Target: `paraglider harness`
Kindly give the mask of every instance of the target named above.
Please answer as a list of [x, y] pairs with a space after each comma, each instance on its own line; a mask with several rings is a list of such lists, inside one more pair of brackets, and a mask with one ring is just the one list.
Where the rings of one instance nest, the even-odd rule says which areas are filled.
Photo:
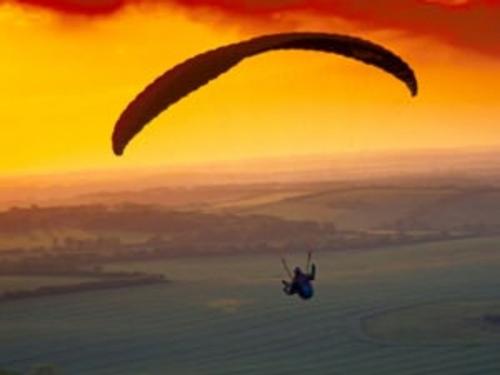
[[305, 300], [309, 299], [313, 297], [314, 291], [313, 287], [311, 283], [315, 279], [316, 269], [316, 265], [312, 263], [310, 273], [309, 268], [311, 257], [311, 252], [309, 252], [307, 262], [305, 273], [299, 267], [295, 267], [293, 275], [290, 270], [284, 258], [282, 258], [282, 262], [285, 269], [291, 280], [290, 282], [282, 280], [283, 286], [284, 284], [283, 290], [285, 294], [290, 295], [298, 294], [298, 296]]

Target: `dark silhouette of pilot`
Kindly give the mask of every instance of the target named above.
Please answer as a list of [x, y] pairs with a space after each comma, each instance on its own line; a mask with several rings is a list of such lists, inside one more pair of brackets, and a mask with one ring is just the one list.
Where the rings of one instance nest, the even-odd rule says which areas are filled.
[[314, 291], [311, 281], [315, 280], [316, 268], [315, 264], [312, 264], [310, 273], [304, 273], [299, 267], [295, 267], [293, 279], [289, 282], [282, 280], [284, 286], [283, 291], [288, 295], [292, 295], [297, 294], [303, 299], [307, 300], [313, 297]]

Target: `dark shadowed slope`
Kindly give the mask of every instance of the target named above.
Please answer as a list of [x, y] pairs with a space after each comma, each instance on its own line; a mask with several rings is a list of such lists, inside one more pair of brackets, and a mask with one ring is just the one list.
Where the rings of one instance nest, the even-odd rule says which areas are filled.
[[182, 98], [230, 69], [246, 58], [269, 51], [275, 50], [296, 49], [318, 51], [337, 54], [352, 58], [377, 67], [396, 77], [405, 83], [413, 95], [417, 95], [417, 84], [415, 76], [411, 68], [398, 56], [381, 46], [362, 39], [343, 35], [320, 33], [288, 33], [282, 34], [267, 35], [222, 47], [195, 56], [179, 64], [166, 72], [143, 90], [127, 107], [118, 120], [115, 126], [112, 139], [114, 154], [121, 155], [129, 141], [150, 121], [164, 110]]

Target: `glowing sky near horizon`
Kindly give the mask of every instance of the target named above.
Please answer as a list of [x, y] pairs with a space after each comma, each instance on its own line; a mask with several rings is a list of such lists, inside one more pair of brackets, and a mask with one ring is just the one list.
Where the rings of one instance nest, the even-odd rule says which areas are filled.
[[[302, 154], [324, 154], [355, 151], [500, 145], [500, 49], [498, 44], [500, 28], [493, 20], [500, 19], [499, 1], [393, 0], [372, 1], [273, 1], [241, 0], [170, 1], [66, 0], [62, 1], [34, 0], [12, 1], [0, 0], [0, 34], [2, 83], [0, 121], [6, 131], [0, 139], [0, 175], [101, 168], [135, 168], [148, 165], [170, 165]], [[398, 53], [414, 67], [420, 86], [419, 96], [412, 100], [402, 84], [382, 72], [347, 59], [308, 52], [276, 52], [251, 59], [174, 106], [155, 120], [131, 144], [122, 158], [114, 157], [109, 144], [114, 123], [123, 108], [145, 85], [168, 68], [188, 57], [208, 49], [264, 33], [293, 30], [347, 33], [371, 39]]]

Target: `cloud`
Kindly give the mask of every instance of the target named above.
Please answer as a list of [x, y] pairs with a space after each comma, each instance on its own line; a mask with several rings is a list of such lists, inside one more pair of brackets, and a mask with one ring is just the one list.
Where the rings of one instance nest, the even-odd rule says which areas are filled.
[[[242, 22], [255, 22], [263, 32], [270, 30], [282, 29], [279, 24], [287, 18], [282, 15], [290, 15], [300, 23], [301, 17], [306, 18], [309, 27], [314, 23], [310, 20], [316, 19], [323, 25], [323, 31], [336, 31], [332, 30], [324, 30], [324, 26], [328, 19], [345, 21], [354, 24], [357, 30], [397, 30], [412, 36], [432, 37], [456, 46], [473, 49], [490, 54], [500, 55], [500, 1], [496, 0], [322, 0], [0, 0], [0, 3], [14, 3], [47, 8], [63, 13], [95, 15], [108, 15], [118, 11], [127, 5], [144, 4], [175, 6], [190, 11], [203, 22], [203, 17], [216, 16], [205, 20], [211, 23], [216, 18], [224, 25], [237, 25]], [[339, 24], [332, 21], [332, 25]]]
[[396, 30], [404, 32], [411, 36], [430, 36], [456, 46], [474, 49], [487, 53], [500, 54], [500, 2], [495, 0], [337, 0], [195, 0], [175, 0], [177, 4], [187, 7], [207, 7], [232, 16], [231, 20], [238, 16], [247, 18], [251, 16], [258, 21], [267, 18], [267, 22], [279, 22], [275, 16], [281, 13], [300, 13], [314, 16], [324, 24], [328, 18], [339, 19], [352, 23], [360, 30]]
[[134, 2], [136, 1], [124, 0], [0, 0], [0, 4], [17, 4], [22, 6], [43, 8], [55, 11], [64, 14], [99, 15], [108, 15], [116, 12], [123, 8], [128, 3]]

